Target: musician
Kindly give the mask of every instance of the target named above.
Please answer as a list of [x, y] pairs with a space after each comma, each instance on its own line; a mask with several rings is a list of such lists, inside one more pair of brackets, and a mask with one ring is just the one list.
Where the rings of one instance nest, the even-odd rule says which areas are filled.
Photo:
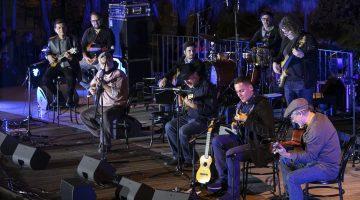
[[320, 113], [316, 113], [310, 109], [308, 101], [303, 98], [299, 98], [292, 101], [287, 108], [283, 117], [290, 117], [292, 122], [296, 123], [301, 127], [306, 127], [306, 130], [302, 137], [302, 142], [305, 147], [303, 151], [289, 152], [280, 144], [277, 151], [280, 155], [280, 163], [285, 189], [289, 196], [290, 200], [303, 200], [303, 192], [301, 186], [304, 183], [323, 180], [323, 181], [335, 179], [338, 175], [341, 153], [338, 135], [336, 130], [327, 116]]
[[102, 25], [102, 20], [100, 14], [96, 12], [92, 12], [90, 16], [91, 22], [92, 27], [88, 28], [84, 33], [81, 41], [81, 45], [83, 54], [83, 58], [80, 62], [80, 66], [82, 71], [83, 77], [83, 81], [82, 79], [81, 85], [88, 89], [88, 84], [92, 78], [93, 69], [96, 71], [100, 69], [98, 62], [97, 56], [101, 53], [105, 51], [112, 51], [114, 48], [115, 39], [112, 30]]
[[257, 43], [262, 43], [262, 46], [265, 47], [269, 48], [272, 57], [275, 57], [278, 53], [280, 49], [281, 41], [281, 37], [278, 29], [273, 23], [273, 15], [271, 12], [267, 11], [263, 11], [260, 15], [260, 19], [262, 24], [262, 26], [253, 36], [249, 44], [251, 48], [256, 47]]
[[287, 76], [285, 80], [284, 89], [285, 97], [288, 105], [293, 99], [301, 97], [307, 99], [308, 102], [312, 103], [312, 97], [317, 80], [317, 75], [318, 71], [317, 66], [317, 43], [315, 39], [312, 35], [301, 30], [300, 26], [293, 18], [286, 16], [281, 21], [279, 25], [281, 32], [284, 36], [279, 54], [273, 63], [273, 69], [276, 74], [281, 74], [282, 70], [279, 62], [283, 61], [288, 55], [290, 59], [288, 63], [288, 68], [286, 71]]
[[[79, 74], [79, 62], [81, 55], [77, 52], [69, 52], [69, 50], [74, 49], [79, 50], [79, 45], [77, 39], [73, 36], [67, 34], [67, 27], [65, 22], [61, 19], [57, 19], [54, 23], [54, 30], [57, 35], [50, 38], [48, 42], [47, 48], [45, 53], [46, 57], [50, 64], [56, 62], [60, 62], [55, 67], [51, 67], [47, 68], [44, 74], [43, 78], [43, 82], [52, 94], [56, 94], [56, 81], [53, 81], [59, 76], [64, 76], [66, 81], [67, 87], [67, 93], [66, 106], [71, 107], [75, 106], [74, 99], [73, 100], [74, 95], [77, 75]], [[59, 100], [60, 104], [65, 103], [65, 99], [61, 92], [59, 94]], [[64, 56], [60, 61], [56, 58], [63, 56]], [[51, 104], [56, 105], [55, 104], [56, 101]]]
[[184, 55], [176, 65], [166, 73], [164, 77], [159, 81], [159, 87], [164, 87], [167, 85], [173, 85], [171, 86], [181, 85], [181, 84], [177, 78], [179, 72], [181, 72], [181, 68], [187, 64], [190, 63], [197, 63], [196, 65], [191, 65], [194, 66], [200, 67], [202, 68], [198, 70], [200, 76], [205, 76], [205, 66], [199, 63], [201, 63], [201, 61], [195, 57], [195, 43], [191, 41], [188, 41], [183, 44], [183, 51]]
[[[237, 78], [234, 82], [235, 90], [240, 101], [237, 105], [237, 114], [234, 119], [237, 125], [232, 128], [237, 129], [238, 134], [232, 133], [225, 135], [219, 135], [212, 140], [212, 147], [215, 160], [215, 164], [219, 177], [214, 183], [208, 185], [208, 191], [217, 192], [221, 190], [227, 192], [219, 199], [239, 199], [239, 174], [240, 170], [239, 163], [241, 161], [250, 161], [254, 163], [258, 166], [265, 166], [272, 158], [271, 152], [269, 150], [267, 145], [273, 136], [274, 126], [273, 111], [268, 101], [265, 97], [255, 94], [253, 86], [250, 81], [244, 78]], [[232, 192], [234, 191], [235, 196], [233, 197]], [[235, 184], [232, 185], [233, 180]]]
[[180, 151], [180, 160], [184, 167], [189, 167], [192, 163], [192, 158], [193, 154], [191, 145], [189, 144], [189, 140], [192, 135], [201, 133], [201, 132], [206, 130], [207, 126], [207, 121], [211, 118], [215, 116], [217, 107], [216, 98], [216, 92], [215, 87], [208, 82], [201, 74], [198, 70], [202, 68], [196, 64], [198, 63], [190, 63], [183, 66], [178, 79], [184, 82], [183, 89], [188, 90], [183, 97], [183, 101], [185, 112], [185, 114], [179, 116], [179, 133], [180, 149], [178, 149], [177, 142], [177, 119], [175, 118], [165, 124], [165, 130], [173, 155], [173, 159], [164, 165], [177, 165], [178, 151]]
[[[108, 152], [111, 148], [111, 136], [110, 132], [111, 124], [114, 120], [125, 113], [126, 106], [127, 104], [129, 91], [128, 88], [128, 80], [125, 74], [114, 66], [113, 58], [110, 52], [103, 52], [98, 57], [101, 70], [97, 72], [96, 76], [91, 81], [89, 90], [91, 94], [96, 95], [97, 89], [103, 89], [99, 99], [99, 104], [97, 112], [96, 110], [96, 106], [92, 106], [85, 110], [81, 113], [80, 117], [82, 121], [89, 130], [91, 134], [97, 137], [100, 137], [99, 152], [103, 151], [102, 150], [103, 144]], [[103, 101], [103, 127], [104, 141], [102, 141], [103, 137], [100, 134], [100, 127], [101, 105]], [[100, 83], [103, 86], [100, 88]], [[97, 113], [95, 118], [95, 112]]]

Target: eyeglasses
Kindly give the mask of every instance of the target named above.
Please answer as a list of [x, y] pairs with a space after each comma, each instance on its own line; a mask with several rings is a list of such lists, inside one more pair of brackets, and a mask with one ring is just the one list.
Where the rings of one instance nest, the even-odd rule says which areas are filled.
[[268, 17], [264, 17], [260, 19], [263, 21], [270, 21], [270, 18]]
[[101, 20], [97, 19], [95, 20], [89, 20], [92, 22], [99, 22]]

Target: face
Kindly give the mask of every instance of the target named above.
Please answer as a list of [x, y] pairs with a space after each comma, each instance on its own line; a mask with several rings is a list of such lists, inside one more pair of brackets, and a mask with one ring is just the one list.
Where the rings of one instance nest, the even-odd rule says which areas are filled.
[[56, 33], [60, 36], [64, 36], [66, 33], [67, 29], [65, 24], [61, 23], [60, 24], [56, 24], [54, 29]]
[[290, 115], [291, 121], [291, 122], [295, 123], [299, 125], [299, 127], [303, 127], [305, 124], [304, 118], [302, 113], [297, 111], [295, 111]]
[[189, 76], [185, 81], [186, 85], [187, 85], [191, 88], [192, 88], [199, 82], [200, 78], [197, 72], [195, 72]]
[[282, 33], [283, 31], [284, 36], [291, 40], [293, 40], [295, 37], [295, 33], [290, 30], [289, 30], [285, 28], [281, 28]]
[[108, 59], [104, 56], [100, 58], [99, 57], [100, 68], [104, 70], [104, 69], [107, 70], [112, 69], [113, 65], [113, 62], [111, 58], [108, 58]]
[[263, 26], [267, 28], [267, 27], [271, 26], [271, 21], [272, 23], [271, 16], [267, 15], [262, 15], [261, 17], [261, 21], [263, 25]]
[[253, 86], [251, 84], [243, 83], [242, 82], [234, 85], [235, 90], [238, 97], [239, 97], [242, 102], [246, 102], [253, 96], [254, 92], [253, 90], [254, 90]]
[[96, 15], [91, 15], [91, 23], [92, 25], [95, 29], [99, 29], [101, 24], [99, 17]]
[[191, 46], [187, 47], [184, 51], [184, 54], [186, 59], [191, 60], [193, 59], [195, 54], [195, 50], [193, 46]]

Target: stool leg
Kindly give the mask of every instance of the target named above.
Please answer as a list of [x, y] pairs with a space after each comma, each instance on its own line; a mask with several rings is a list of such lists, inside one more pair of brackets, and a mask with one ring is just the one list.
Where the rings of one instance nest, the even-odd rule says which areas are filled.
[[76, 106], [74, 107], [75, 119], [77, 124], [79, 124], [77, 116], [77, 114], [76, 107], [78, 106]]
[[128, 128], [126, 124], [126, 122], [124, 119], [124, 123], [125, 127], [124, 125], [125, 129], [125, 133], [124, 131], [125, 135], [125, 139], [126, 149], [129, 149], [129, 145], [128, 138], [127, 130]]
[[72, 108], [70, 106], [69, 110], [70, 114], [70, 121], [73, 122], [72, 112]]
[[56, 85], [57, 83], [57, 95], [56, 93], [57, 99], [56, 98], [57, 103], [57, 124], [59, 127], [59, 117], [60, 113], [59, 100], [59, 82], [58, 79]]
[[[53, 104], [52, 108], [53, 116], [53, 122], [51, 123], [55, 123], [55, 108]], [[53, 103], [55, 99], [55, 95], [53, 95], [53, 101], [52, 101]]]
[[152, 119], [152, 126], [151, 130], [152, 128], [151, 133], [151, 138], [149, 146], [150, 149], [152, 146], [153, 142], [154, 128], [154, 119]]

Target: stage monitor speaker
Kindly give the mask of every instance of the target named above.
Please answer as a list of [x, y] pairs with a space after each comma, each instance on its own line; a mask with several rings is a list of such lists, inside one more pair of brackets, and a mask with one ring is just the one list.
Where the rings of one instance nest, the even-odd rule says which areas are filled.
[[189, 200], [190, 198], [190, 194], [188, 193], [184, 193], [168, 191], [160, 190], [155, 190], [154, 196], [153, 196], [152, 200], [163, 200], [167, 199], [176, 200]]
[[90, 200], [94, 200], [96, 199], [96, 195], [94, 190], [91, 185], [78, 178], [69, 178], [67, 179], [63, 179], [61, 180], [60, 191], [61, 199], [64, 200], [85, 200], [83, 199]]
[[18, 144], [18, 145], [12, 157], [13, 162], [23, 167], [27, 167], [32, 169], [35, 170], [42, 170], [46, 168], [48, 164], [51, 157], [49, 154], [37, 148], [32, 147], [21, 144]]
[[13, 155], [18, 145], [18, 143], [16, 139], [9, 135], [5, 134], [4, 135], [1, 131], [0, 133], [0, 149], [2, 154], [7, 155]]
[[120, 191], [119, 190], [119, 195], [121, 198], [122, 199], [124, 198], [128, 200], [152, 200], [154, 193], [154, 189], [149, 186], [145, 184], [139, 183], [137, 182], [124, 177], [122, 177], [119, 183], [122, 187]]
[[113, 31], [115, 38], [115, 42], [114, 57], [119, 58], [127, 58], [128, 64], [126, 71], [128, 76], [129, 84], [132, 85], [137, 82], [144, 81], [141, 79], [152, 76], [151, 75], [150, 43], [151, 31], [152, 33], [151, 17], [142, 17], [130, 18], [126, 19], [109, 18], [109, 28]]
[[86, 179], [91, 181], [95, 181], [97, 183], [111, 183], [115, 177], [116, 169], [109, 164], [109, 163], [92, 158], [85, 155], [82, 158], [82, 159], [77, 168], [77, 172], [79, 176]]

